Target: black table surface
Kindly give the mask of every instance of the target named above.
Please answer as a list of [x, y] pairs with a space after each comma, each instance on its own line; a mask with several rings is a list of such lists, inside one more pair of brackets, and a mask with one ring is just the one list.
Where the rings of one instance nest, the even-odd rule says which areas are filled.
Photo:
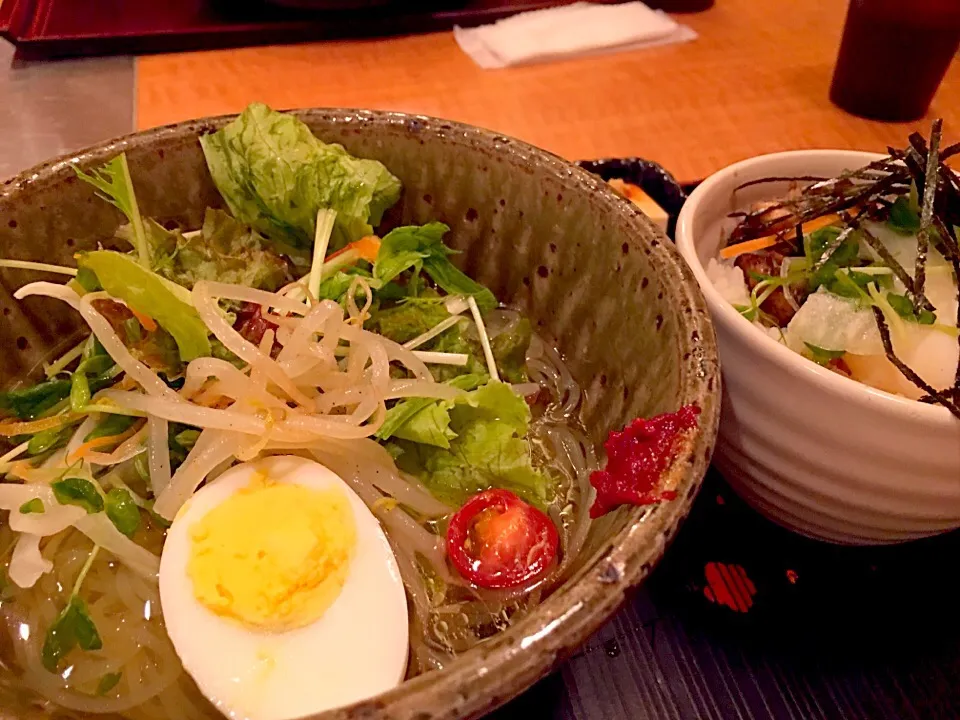
[[956, 599], [957, 573], [954, 564], [960, 545], [958, 532], [902, 545], [864, 548], [837, 546], [800, 537], [761, 517], [739, 499], [718, 474], [711, 471], [683, 528], [662, 562], [621, 611], [556, 673], [493, 715], [496, 720], [518, 717], [603, 720], [624, 718], [715, 719], [780, 718], [798, 720], [845, 718], [892, 720], [960, 717], [960, 625]]

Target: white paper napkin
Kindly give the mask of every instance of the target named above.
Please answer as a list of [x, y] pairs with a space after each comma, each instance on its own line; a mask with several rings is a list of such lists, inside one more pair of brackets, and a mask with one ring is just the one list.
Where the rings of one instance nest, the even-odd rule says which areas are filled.
[[630, 2], [612, 5], [577, 2], [570, 5], [523, 13], [483, 26], [467, 29], [454, 27], [454, 36], [461, 49], [483, 69], [493, 69], [583, 55], [647, 47], [688, 41], [698, 37], [693, 30], [677, 23], [665, 13], [651, 9], [641, 2]]

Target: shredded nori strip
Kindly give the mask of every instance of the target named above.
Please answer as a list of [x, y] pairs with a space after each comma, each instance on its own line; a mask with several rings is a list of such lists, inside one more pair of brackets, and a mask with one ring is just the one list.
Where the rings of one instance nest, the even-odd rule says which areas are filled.
[[934, 311], [933, 306], [922, 294], [918, 297], [913, 280], [903, 267], [893, 256], [883, 243], [866, 228], [859, 224], [859, 217], [853, 218], [844, 212], [840, 212], [840, 217], [847, 224], [857, 226], [868, 245], [893, 272], [905, 287], [910, 295], [915, 298], [923, 309]]
[[749, 181], [737, 186], [734, 191], [757, 185], [773, 182], [818, 182], [830, 179], [822, 176], [784, 176], [782, 177], [766, 177]]
[[938, 216], [934, 216], [933, 221], [936, 229], [940, 236], [940, 241], [934, 246], [945, 258], [952, 261], [956, 260], [960, 260], [960, 247], [953, 232], [947, 224]]
[[[958, 303], [956, 317], [956, 326], [960, 330], [960, 259], [953, 258], [952, 263], [954, 271], [958, 284]], [[960, 356], [959, 354], [955, 376], [954, 390], [960, 394]], [[958, 353], [960, 353], [960, 334], [958, 334]]]
[[[938, 174], [943, 186], [938, 188], [938, 195], [935, 199], [937, 206], [937, 212], [944, 215], [944, 220], [949, 223], [960, 224], [960, 178], [943, 162], [946, 158], [960, 152], [960, 143], [956, 143], [939, 153]], [[895, 150], [891, 154], [906, 164], [910, 169], [914, 182], [921, 191], [926, 185], [927, 144], [922, 137], [915, 133], [910, 136], [911, 147], [904, 151]]]
[[[960, 389], [956, 388], [951, 388], [942, 392], [954, 402], [960, 403]], [[937, 399], [929, 395], [925, 395], [918, 399], [918, 402], [928, 404], [937, 404]]]
[[[831, 260], [834, 254], [846, 241], [849, 236], [858, 230], [858, 222], [860, 215], [855, 218], [851, 218], [846, 227], [839, 233], [837, 237], [831, 244], [827, 246], [822, 254], [820, 259], [811, 270], [812, 274], [818, 272], [825, 264]], [[846, 213], [841, 214], [846, 215]]]
[[941, 163], [950, 157], [960, 153], [960, 142], [957, 142], [943, 149], [940, 154]]
[[[784, 222], [803, 223], [823, 216], [860, 206], [871, 206], [886, 195], [907, 189], [909, 185], [910, 174], [908, 168], [902, 165], [896, 165], [894, 170], [881, 178], [867, 182], [852, 182], [853, 174], [809, 186], [803, 190], [799, 197], [787, 199], [747, 214], [730, 235], [729, 244], [782, 233]], [[788, 215], [776, 216], [777, 210], [784, 210]]]
[[[729, 216], [741, 220], [728, 238], [728, 245], [772, 235], [777, 238], [779, 247], [792, 245], [795, 252], [804, 248], [803, 223], [835, 213], [846, 226], [840, 234], [823, 252], [813, 271], [827, 263], [851, 232], [858, 231], [882, 263], [890, 269], [906, 290], [916, 311], [936, 311], [925, 295], [926, 269], [930, 248], [935, 249], [950, 263], [958, 285], [957, 327], [960, 327], [960, 243], [957, 238], [960, 221], [960, 175], [946, 165], [945, 160], [960, 154], [960, 142], [941, 148], [942, 120], [937, 119], [932, 125], [929, 142], [917, 133], [910, 134], [906, 149], [888, 148], [889, 156], [830, 179], [809, 176], [760, 178], [740, 185], [737, 189], [770, 182], [813, 181], [797, 194], [750, 212], [735, 212]], [[867, 219], [881, 223], [887, 220], [896, 200], [910, 192], [915, 186], [920, 202], [920, 225], [917, 235], [917, 254], [913, 278], [887, 248], [861, 221]], [[883, 312], [873, 307], [886, 356], [903, 375], [927, 394], [920, 401], [943, 405], [960, 419], [960, 335], [958, 339], [958, 360], [953, 387], [937, 391], [895, 355]], [[792, 230], [796, 240], [787, 239]]]
[[953, 401], [948, 394], [937, 390], [924, 381], [918, 374], [902, 361], [895, 353], [893, 348], [889, 329], [882, 311], [876, 307], [872, 307], [887, 359], [897, 368], [904, 377], [921, 389], [935, 402], [945, 407], [960, 420], [960, 405]]
[[924, 288], [927, 256], [930, 243], [930, 234], [939, 175], [939, 148], [942, 130], [942, 119], [938, 118], [933, 121], [930, 143], [926, 161], [926, 173], [921, 211], [921, 220], [920, 227], [917, 237], [918, 244], [914, 280], [914, 305], [918, 313], [921, 309], [921, 300]]

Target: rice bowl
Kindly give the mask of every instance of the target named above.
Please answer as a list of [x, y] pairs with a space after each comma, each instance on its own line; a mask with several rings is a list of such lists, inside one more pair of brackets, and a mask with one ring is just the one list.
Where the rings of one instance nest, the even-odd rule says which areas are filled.
[[841, 376], [801, 356], [739, 313], [727, 299], [736, 279], [718, 290], [707, 270], [725, 241], [721, 229], [732, 212], [749, 210], [754, 203], [779, 198], [789, 188], [787, 183], [756, 184], [737, 192], [739, 186], [762, 178], [810, 176], [830, 177], [884, 157], [876, 154], [826, 150], [784, 152], [745, 160], [714, 174], [693, 192], [679, 217], [677, 245], [702, 286], [718, 329], [725, 376], [724, 412], [716, 461], [721, 472], [753, 506], [782, 525], [807, 535], [844, 544], [891, 543], [938, 533], [960, 526], [960, 491], [955, 482], [960, 475], [960, 425], [947, 409], [892, 395]]

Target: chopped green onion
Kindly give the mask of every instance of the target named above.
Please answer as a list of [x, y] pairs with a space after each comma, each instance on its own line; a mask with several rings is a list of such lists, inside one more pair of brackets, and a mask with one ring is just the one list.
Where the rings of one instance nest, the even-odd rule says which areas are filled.
[[60, 427], [35, 433], [28, 443], [28, 454], [34, 457], [57, 447], [65, 441], [69, 428], [64, 428]]
[[120, 532], [128, 537], [132, 537], [140, 525], [140, 516], [139, 509], [130, 492], [121, 488], [113, 488], [107, 493], [105, 506], [107, 516]]
[[65, 505], [73, 505], [83, 508], [89, 514], [93, 514], [104, 510], [104, 500], [97, 488], [91, 481], [78, 477], [70, 477], [50, 484], [58, 503]]
[[76, 372], [71, 376], [70, 403], [70, 407], [73, 412], [81, 412], [84, 408], [91, 398], [91, 394], [88, 380], [86, 374], [82, 372]]
[[99, 697], [104, 696], [116, 687], [122, 676], [122, 672], [114, 672], [103, 675], [98, 684], [96, 694]]
[[44, 506], [42, 500], [39, 498], [34, 498], [20, 505], [19, 512], [22, 514], [38, 514], [44, 512]]
[[99, 545], [94, 545], [92, 550], [80, 572], [72, 590], [67, 605], [47, 631], [41, 654], [42, 665], [51, 673], [56, 672], [61, 659], [77, 645], [85, 651], [102, 649], [102, 640], [84, 601], [79, 596], [79, 591], [99, 551]]

